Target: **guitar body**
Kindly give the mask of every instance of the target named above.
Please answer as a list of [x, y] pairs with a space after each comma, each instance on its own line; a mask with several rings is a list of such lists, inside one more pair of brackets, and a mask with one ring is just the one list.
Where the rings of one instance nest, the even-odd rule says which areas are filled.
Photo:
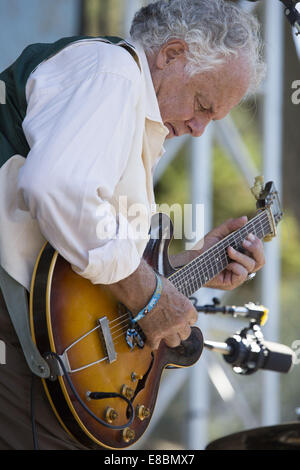
[[[161, 342], [159, 349], [153, 353], [148, 346], [130, 348], [126, 340], [126, 333], [129, 322], [128, 312], [112, 295], [105, 285], [95, 285], [75, 273], [68, 262], [63, 259], [50, 245], [46, 243], [37, 261], [32, 281], [30, 301], [30, 319], [33, 338], [39, 350], [45, 357], [51, 352], [59, 355], [68, 369], [69, 378], [80, 397], [90, 411], [110, 425], [122, 427], [128, 422], [130, 415], [128, 404], [119, 397], [96, 400], [89, 397], [89, 392], [104, 392], [125, 395], [130, 401], [135, 411], [135, 417], [130, 426], [123, 429], [112, 429], [96, 421], [82, 406], [74, 394], [63, 372], [56, 366], [59, 372], [48, 379], [42, 379], [46, 393], [54, 412], [64, 429], [75, 439], [88, 448], [122, 449], [134, 444], [143, 434], [150, 422], [157, 398], [162, 372], [167, 366], [186, 367], [193, 365], [200, 357], [203, 347], [203, 339], [201, 331], [197, 328], [193, 328], [190, 338], [177, 348], [171, 349]], [[168, 260], [168, 248], [171, 236], [167, 238], [159, 223], [155, 230], [155, 238], [151, 238], [143, 256], [152, 267], [166, 276], [173, 272]]]

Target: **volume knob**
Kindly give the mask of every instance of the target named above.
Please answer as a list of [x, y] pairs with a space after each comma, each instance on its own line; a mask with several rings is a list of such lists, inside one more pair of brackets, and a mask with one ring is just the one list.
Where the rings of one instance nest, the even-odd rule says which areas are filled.
[[110, 424], [112, 424], [118, 417], [118, 413], [113, 408], [109, 407], [105, 410], [105, 420]]
[[123, 431], [123, 440], [127, 443], [134, 439], [135, 438], [135, 434], [134, 430], [133, 430], [129, 428], [125, 428]]
[[143, 405], [141, 405], [137, 407], [137, 414], [138, 418], [142, 421], [145, 419], [149, 418], [151, 413], [149, 408], [147, 408]]
[[121, 394], [126, 397], [126, 398], [130, 400], [133, 396], [134, 394], [134, 390], [129, 387], [128, 386], [124, 384], [121, 389]]

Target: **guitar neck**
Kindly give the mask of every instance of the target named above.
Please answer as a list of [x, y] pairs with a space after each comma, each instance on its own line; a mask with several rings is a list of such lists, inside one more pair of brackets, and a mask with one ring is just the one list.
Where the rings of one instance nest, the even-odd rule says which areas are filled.
[[196, 292], [208, 282], [225, 269], [231, 261], [227, 253], [227, 248], [230, 246], [237, 250], [241, 249], [243, 240], [251, 233], [262, 239], [271, 233], [272, 230], [267, 211], [266, 210], [259, 213], [244, 226], [240, 229], [232, 233], [189, 263], [175, 272], [168, 278], [179, 291], [188, 297]]

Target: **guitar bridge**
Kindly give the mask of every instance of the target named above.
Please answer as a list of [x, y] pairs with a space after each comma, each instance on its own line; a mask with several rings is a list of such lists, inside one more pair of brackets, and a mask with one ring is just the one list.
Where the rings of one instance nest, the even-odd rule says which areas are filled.
[[107, 317], [103, 317], [99, 319], [98, 318], [98, 322], [100, 327], [101, 333], [100, 335], [104, 345], [107, 354], [107, 358], [109, 363], [116, 361], [117, 357], [112, 338]]
[[[97, 320], [97, 326], [83, 335], [67, 347], [64, 351], [60, 356], [60, 357], [64, 364], [68, 373], [73, 373], [78, 372], [103, 362], [106, 361], [109, 363], [116, 361], [117, 356], [110, 331], [109, 324], [107, 317], [103, 317]], [[85, 338], [92, 333], [97, 329], [101, 330], [99, 334], [101, 342], [103, 345], [107, 355], [106, 356], [91, 363], [81, 366], [73, 370], [70, 364], [68, 355], [68, 351]]]

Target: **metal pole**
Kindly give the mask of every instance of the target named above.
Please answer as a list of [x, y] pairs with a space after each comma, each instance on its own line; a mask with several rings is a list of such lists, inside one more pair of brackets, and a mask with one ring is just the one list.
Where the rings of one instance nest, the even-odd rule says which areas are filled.
[[[271, 9], [266, 1], [265, 10], [266, 21], [265, 25], [266, 59], [268, 67], [268, 72], [265, 85], [264, 110], [264, 173], [265, 179], [274, 181], [280, 194], [281, 192], [282, 139], [282, 120], [283, 44], [284, 40], [283, 29], [283, 22], [284, 18], [282, 6], [279, 2], [274, 2]], [[280, 293], [280, 240], [279, 236], [265, 245], [266, 263], [262, 273], [263, 304], [267, 305], [270, 311], [269, 321], [265, 327], [265, 336], [274, 342], [279, 339]], [[280, 387], [279, 376], [270, 372], [264, 372], [263, 377], [262, 420], [262, 425], [269, 425], [278, 424], [280, 420]]]
[[[188, 388], [188, 396], [187, 445], [189, 449], [198, 450], [204, 449], [207, 444], [208, 438], [207, 424], [208, 420], [210, 403], [209, 382], [207, 367], [204, 360], [199, 360], [190, 370]], [[191, 139], [192, 152], [191, 171], [192, 201], [193, 205], [200, 204], [204, 204], [204, 232], [210, 231], [212, 224], [212, 196], [211, 192], [212, 188], [211, 180], [212, 166], [212, 126], [209, 125], [204, 135], [199, 139]], [[205, 337], [207, 328], [207, 319], [202, 315], [199, 321], [199, 326]], [[200, 296], [198, 293], [198, 298], [201, 303]]]
[[224, 149], [228, 154], [249, 186], [252, 187], [255, 179], [260, 173], [253, 162], [249, 151], [242, 137], [239, 133], [234, 122], [230, 116], [228, 116], [221, 121], [215, 122], [216, 132], [216, 137]]
[[124, 5], [124, 21], [123, 25], [124, 31], [126, 38], [129, 38], [129, 33], [131, 25], [134, 15], [142, 5], [142, 1], [140, 0], [125, 0]]

